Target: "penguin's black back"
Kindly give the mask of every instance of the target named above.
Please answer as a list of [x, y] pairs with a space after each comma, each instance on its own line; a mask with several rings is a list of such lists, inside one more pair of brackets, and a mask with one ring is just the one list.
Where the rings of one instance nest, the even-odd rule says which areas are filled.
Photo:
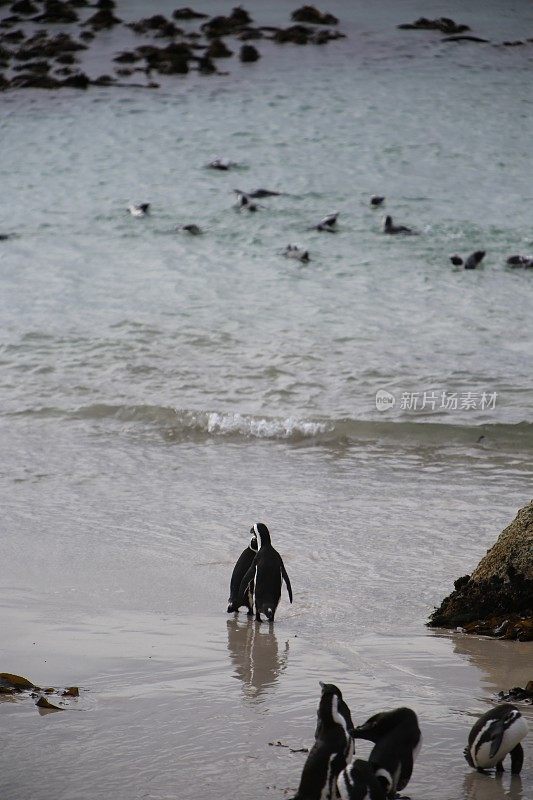
[[469, 734], [468, 741], [469, 746], [471, 746], [482, 729], [491, 721], [498, 721], [503, 720], [508, 716], [511, 711], [518, 711], [517, 707], [512, 704], [501, 704], [493, 708], [492, 708], [480, 717], [473, 726]]
[[230, 595], [228, 600], [228, 604], [233, 606], [236, 611], [242, 605], [247, 604], [240, 591], [241, 581], [251, 565], [256, 555], [256, 551], [252, 550], [251, 547], [247, 547], [241, 554], [234, 567], [230, 583]]
[[[337, 721], [335, 717], [339, 714], [339, 700], [343, 700], [339, 689], [332, 684], [322, 686], [322, 693], [318, 709], [318, 720], [315, 735], [315, 742], [310, 751], [303, 769], [298, 791], [293, 800], [320, 800], [324, 798], [336, 798], [336, 783], [338, 775], [346, 767], [346, 759], [349, 753], [351, 741], [348, 731], [348, 726]], [[350, 711], [345, 703], [349, 719], [351, 720]], [[333, 715], [332, 710], [334, 699], [336, 709]]]
[[420, 739], [420, 732], [417, 715], [412, 709], [405, 707], [401, 707], [390, 711], [381, 712], [371, 717], [363, 724], [357, 727], [353, 731], [354, 738], [360, 738], [371, 741], [375, 743], [400, 725], [404, 736], [416, 745]]
[[255, 601], [257, 610], [261, 613], [267, 614], [269, 608], [275, 612], [281, 596], [282, 580], [281, 567], [283, 563], [281, 557], [271, 544], [267, 545], [263, 544], [257, 555], [255, 563], [256, 569]]

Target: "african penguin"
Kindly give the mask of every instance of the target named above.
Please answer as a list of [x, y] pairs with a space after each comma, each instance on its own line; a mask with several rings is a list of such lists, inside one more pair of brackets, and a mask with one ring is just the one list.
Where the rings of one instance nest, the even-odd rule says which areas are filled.
[[522, 767], [524, 755], [520, 742], [528, 734], [528, 726], [527, 722], [518, 709], [512, 704], [501, 704], [482, 715], [473, 726], [468, 737], [468, 744], [464, 751], [465, 758], [470, 766], [481, 771], [496, 766], [496, 772], [503, 772], [503, 760], [510, 752], [511, 756], [511, 774], [519, 774]]
[[417, 235], [415, 231], [407, 226], [399, 225], [394, 225], [391, 215], [387, 215], [384, 220], [383, 232], [387, 234]]
[[337, 787], [341, 800], [386, 800], [386, 792], [382, 782], [378, 780], [370, 764], [366, 760], [354, 759], [339, 775], [337, 781]]
[[127, 209], [130, 214], [135, 217], [142, 217], [146, 216], [149, 212], [150, 207], [150, 203], [144, 203], [136, 205], [132, 204]]
[[461, 256], [455, 255], [451, 256], [450, 260], [454, 266], [463, 266], [464, 264], [464, 269], [474, 269], [480, 265], [485, 255], [486, 251], [474, 251], [464, 262]]
[[285, 257], [297, 260], [303, 263], [307, 263], [310, 259], [308, 250], [304, 250], [301, 246], [289, 244], [282, 253]]
[[324, 217], [318, 224], [314, 226], [314, 229], [320, 231], [335, 232], [336, 228], [337, 219], [339, 215], [339, 212], [334, 212]]
[[273, 191], [261, 188], [246, 193], [241, 192], [240, 190], [235, 190], [242, 194], [247, 194], [250, 198], [258, 199], [268, 197], [280, 196], [282, 194], [279, 192]]
[[303, 769], [298, 790], [293, 800], [334, 800], [337, 796], [337, 777], [353, 754], [353, 742], [348, 732], [352, 725], [350, 712], [337, 685], [321, 683], [321, 697], [319, 702], [315, 735], [315, 742], [309, 753]]
[[251, 200], [251, 196], [246, 193], [239, 190], [233, 190], [237, 195], [237, 208], [242, 211], [256, 212], [258, 209], [258, 205]]
[[240, 594], [239, 592], [242, 580], [254, 560], [258, 547], [257, 539], [255, 535], [250, 538], [250, 543], [246, 549], [242, 552], [234, 567], [231, 578], [230, 585], [230, 594], [228, 600], [228, 604], [227, 613], [238, 612], [241, 606], [245, 605], [248, 609], [248, 615], [253, 615], [253, 580], [249, 585], [245, 594]]
[[191, 235], [201, 235], [203, 232], [201, 228], [197, 225], [193, 223], [189, 224], [183, 225], [181, 229]]
[[209, 168], [218, 170], [223, 171], [227, 171], [232, 168], [238, 165], [234, 162], [233, 162], [226, 158], [219, 157], [214, 159], [206, 165]]
[[385, 196], [374, 196], [376, 195], [372, 196], [370, 200], [370, 204], [372, 208], [377, 208], [383, 204], [385, 200]]
[[258, 551], [251, 565], [242, 580], [239, 591], [240, 596], [246, 595], [249, 585], [254, 581], [253, 596], [255, 607], [255, 621], [261, 621], [261, 612], [265, 615], [270, 622], [274, 621], [275, 614], [281, 595], [282, 579], [285, 581], [290, 601], [292, 604], [292, 591], [291, 584], [282, 559], [278, 552], [272, 546], [267, 526], [261, 523], [255, 523], [249, 532], [256, 538]]
[[362, 725], [352, 731], [353, 738], [360, 738], [369, 740], [375, 743], [368, 760], [377, 778], [383, 786], [386, 796], [392, 798], [400, 791], [406, 787], [412, 775], [413, 765], [421, 746], [421, 734], [416, 713], [412, 709], [401, 707], [391, 711], [378, 713], [370, 718]]
[[521, 255], [514, 255], [507, 258], [506, 263], [509, 266], [514, 267], [533, 268], [533, 257]]

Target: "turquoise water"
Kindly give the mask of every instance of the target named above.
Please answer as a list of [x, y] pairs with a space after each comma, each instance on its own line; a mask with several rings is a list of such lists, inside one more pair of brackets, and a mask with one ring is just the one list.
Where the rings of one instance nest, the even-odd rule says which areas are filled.
[[[278, 678], [297, 681], [300, 700], [309, 690], [304, 679], [316, 646], [322, 653], [320, 663], [350, 683], [354, 648], [368, 655], [365, 677], [384, 686], [387, 670], [372, 664], [370, 636], [386, 637], [395, 676], [402, 670], [401, 636], [420, 637], [424, 649], [424, 621], [458, 576], [470, 571], [531, 493], [533, 437], [533, 273], [504, 267], [508, 254], [533, 254], [531, 133], [533, 44], [515, 48], [441, 42], [438, 33], [396, 30], [397, 23], [447, 14], [495, 43], [533, 35], [533, 14], [527, 4], [487, 3], [372, 4], [329, 3], [349, 38], [319, 48], [257, 44], [264, 57], [254, 66], [224, 61], [229, 76], [162, 79], [160, 90], [127, 88], [4, 93], [0, 115], [2, 207], [1, 231], [18, 235], [0, 244], [0, 377], [1, 493], [6, 531], [1, 568], [3, 606], [9, 619], [12, 594], [55, 621], [76, 614], [211, 615], [211, 625], [225, 607], [229, 573], [254, 520], [268, 523], [293, 581], [295, 604], [280, 606], [281, 644], [295, 634], [310, 642], [308, 653]], [[427, 645], [432, 655], [431, 682], [391, 680], [384, 695], [388, 704], [409, 702], [438, 723], [440, 708], [461, 728], [452, 681], [439, 688], [439, 659], [454, 659]], [[434, 743], [435, 763], [421, 755], [422, 791], [438, 800], [476, 796], [431, 779], [451, 764]], [[107, 70], [110, 54], [135, 42], [128, 31], [103, 34], [86, 67], [93, 76]], [[284, 194], [263, 200], [256, 216], [237, 212], [233, 190], [262, 186]], [[259, 23], [288, 23], [290, 3], [246, 4]], [[454, 271], [449, 255], [486, 249], [482, 270]], [[417, 237], [386, 237], [381, 231], [384, 212], [421, 232]], [[309, 230], [326, 212], [340, 211], [336, 235]], [[308, 247], [312, 260], [305, 266], [282, 256], [288, 242]], [[234, 797], [251, 797], [254, 773], [241, 765]], [[158, 796], [198, 797], [198, 791], [161, 780]], [[264, 690], [272, 702], [272, 739], [281, 713], [276, 680]], [[204, 168], [217, 155], [236, 161], [241, 167], [223, 174]], [[150, 217], [134, 220], [124, 209], [140, 201], [153, 204]], [[395, 407], [380, 412], [374, 400], [379, 389], [395, 395]], [[120, 16], [137, 18], [145, 3], [119, 3]], [[193, 221], [206, 230], [203, 237], [189, 237], [175, 227]], [[372, 194], [387, 195], [384, 211], [369, 208]], [[78, 681], [97, 682], [98, 668], [90, 666]], [[418, 409], [402, 408], [402, 398], [417, 395]], [[205, 736], [224, 734], [204, 720]], [[206, 11], [229, 11], [220, 3], [205, 3]], [[231, 742], [241, 735], [231, 722]], [[261, 787], [272, 779], [264, 768]]]

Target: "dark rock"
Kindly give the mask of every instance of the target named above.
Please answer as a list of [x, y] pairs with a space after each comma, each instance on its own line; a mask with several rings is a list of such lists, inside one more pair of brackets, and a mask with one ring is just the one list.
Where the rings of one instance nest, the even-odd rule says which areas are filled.
[[303, 45], [307, 44], [315, 32], [313, 30], [302, 25], [295, 25], [285, 29], [280, 29], [274, 33], [273, 40], [278, 43], [293, 43]]
[[31, 73], [24, 73], [13, 78], [11, 82], [11, 88], [29, 88], [52, 89], [60, 88], [61, 82], [56, 79], [49, 76], [38, 75]]
[[232, 56], [233, 54], [221, 39], [214, 38], [207, 49], [205, 55], [210, 58], [223, 58]]
[[156, 38], [173, 38], [178, 35], [182, 35], [184, 32], [181, 28], [177, 27], [172, 21], [168, 20], [164, 26], [161, 26], [155, 34]]
[[158, 63], [157, 70], [160, 74], [168, 75], [177, 74], [187, 74], [189, 71], [188, 61], [184, 58], [174, 58], [174, 59], [165, 60]]
[[113, 60], [118, 63], [134, 63], [139, 60], [140, 60], [141, 56], [137, 53], [129, 51], [123, 51], [123, 52], [114, 57]]
[[115, 0], [97, 0], [96, 6], [98, 9], [110, 11], [114, 10], [116, 8], [116, 4]]
[[468, 41], [473, 42], [483, 43], [487, 43], [490, 41], [479, 37], [468, 35], [459, 35], [457, 36], [451, 36], [447, 37], [442, 40], [444, 42]]
[[227, 17], [223, 16], [217, 16], [213, 17], [207, 22], [201, 25], [201, 29], [208, 38], [218, 38], [222, 36], [231, 35], [236, 33], [248, 26], [252, 21], [248, 13], [240, 7], [233, 9], [232, 14]]
[[313, 6], [305, 5], [291, 13], [291, 19], [296, 22], [303, 22], [313, 24], [328, 25], [337, 24], [338, 20], [335, 16], [329, 13], [325, 13], [321, 12]]
[[103, 8], [99, 10], [87, 20], [83, 24], [86, 26], [90, 26], [96, 31], [108, 29], [122, 22], [123, 21], [113, 14], [111, 9]]
[[412, 23], [401, 24], [397, 26], [400, 29], [411, 29], [434, 30], [438, 30], [446, 34], [458, 34], [470, 30], [469, 26], [455, 23], [452, 19], [444, 17], [432, 20], [422, 17], [421, 17]]
[[141, 19], [139, 21], [127, 24], [135, 33], [142, 34], [160, 30], [170, 23], [163, 15], [158, 14], [151, 17]]
[[23, 31], [19, 29], [15, 31], [10, 32], [3, 35], [2, 40], [9, 43], [16, 43], [21, 41], [25, 39], [25, 36]]
[[21, 48], [14, 53], [16, 59], [26, 61], [35, 58], [45, 58], [56, 57], [61, 54], [67, 52], [74, 52], [87, 49], [87, 46], [72, 39], [68, 34], [62, 33], [58, 34], [54, 37], [48, 38], [46, 32], [42, 32], [27, 40]]
[[316, 44], [321, 45], [333, 40], [341, 38], [345, 38], [345, 35], [338, 31], [322, 30], [316, 32], [312, 38], [312, 42]]
[[260, 54], [254, 46], [250, 45], [243, 45], [240, 50], [239, 57], [240, 61], [244, 63], [251, 63], [257, 61], [261, 57]]
[[66, 65], [71, 65], [77, 63], [76, 57], [71, 53], [65, 53], [58, 56], [56, 60], [59, 64]]
[[515, 519], [502, 533], [495, 544], [487, 553], [468, 579], [463, 578], [456, 581], [455, 589], [432, 614], [428, 624], [432, 627], [464, 627], [467, 632], [508, 638], [518, 638], [523, 641], [533, 639], [533, 502], [519, 511]]
[[37, 14], [40, 9], [30, 0], [16, 0], [18, 1], [13, 3], [10, 9], [13, 13], [26, 15]]
[[79, 18], [77, 13], [67, 3], [60, 0], [46, 0], [44, 7], [43, 13], [34, 18], [36, 22], [55, 24], [64, 24], [77, 22]]
[[183, 8], [177, 9], [173, 12], [172, 17], [177, 20], [189, 20], [194, 19], [207, 18], [209, 15], [197, 12], [196, 12], [190, 8], [187, 7]]
[[10, 82], [4, 75], [0, 73], [0, 91], [3, 91], [10, 87]]
[[92, 85], [97, 86], [107, 86], [112, 85], [115, 81], [114, 77], [104, 74], [92, 81]]
[[55, 73], [60, 76], [69, 76], [75, 74], [75, 70], [71, 67], [69, 66], [66, 66], [58, 68], [55, 69]]
[[264, 38], [264, 34], [261, 30], [253, 28], [246, 28], [241, 31], [237, 34], [237, 38], [242, 41], [258, 40]]
[[68, 77], [62, 82], [62, 86], [80, 89], [87, 89], [91, 83], [91, 82], [87, 75], [81, 71], [77, 73]]
[[455, 590], [459, 590], [463, 587], [468, 583], [470, 579], [470, 575], [466, 575], [459, 578], [455, 581], [454, 582], [454, 586]]
[[0, 28], [8, 28], [13, 27], [13, 25], [17, 24], [24, 21], [17, 15], [11, 15], [13, 16], [6, 17], [0, 21]]
[[521, 46], [526, 44], [524, 41], [520, 40], [515, 40], [513, 41], [506, 41], [502, 42], [503, 46], [512, 47]]
[[80, 33], [80, 38], [84, 41], [91, 41], [95, 38], [95, 34], [93, 32], [89, 31], [84, 31]]
[[9, 61], [12, 55], [11, 51], [1, 45], [0, 46], [0, 58], [4, 61]]
[[15, 66], [13, 70], [18, 72], [25, 71], [30, 71], [34, 73], [47, 74], [51, 68], [51, 65], [46, 61], [38, 61], [34, 62], [29, 62]]
[[118, 76], [123, 77], [128, 77], [132, 75], [133, 73], [133, 69], [129, 68], [124, 68], [116, 67], [115, 70]]
[[198, 70], [200, 74], [207, 75], [213, 74], [217, 72], [216, 66], [210, 58], [206, 56], [204, 56], [198, 59]]
[[498, 694], [499, 701], [508, 702], [526, 702], [533, 703], [533, 679], [526, 684], [525, 688], [519, 687], [514, 687], [507, 692], [501, 691]]

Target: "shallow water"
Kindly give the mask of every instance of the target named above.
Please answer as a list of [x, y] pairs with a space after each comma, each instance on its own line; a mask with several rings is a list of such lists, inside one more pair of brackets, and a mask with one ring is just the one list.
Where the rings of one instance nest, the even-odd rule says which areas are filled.
[[[521, 783], [470, 774], [461, 754], [472, 722], [497, 691], [529, 681], [532, 646], [429, 633], [423, 624], [458, 576], [470, 571], [531, 494], [533, 438], [532, 274], [503, 266], [511, 252], [532, 253], [530, 127], [533, 44], [515, 48], [443, 44], [438, 34], [394, 28], [419, 16], [449, 15], [495, 42], [533, 35], [533, 13], [525, 4], [457, 3], [329, 3], [349, 38], [321, 48], [278, 47], [262, 41], [259, 65], [223, 64], [227, 77], [169, 79], [156, 91], [132, 89], [2, 94], [0, 174], [5, 202], [1, 229], [19, 237], [0, 244], [0, 375], [1, 495], [5, 528], [0, 565], [0, 604], [7, 631], [0, 642], [0, 669], [23, 674], [42, 685], [81, 684], [83, 696], [64, 713], [39, 717], [30, 700], [0, 705], [7, 737], [0, 789], [9, 798], [252, 797], [276, 798], [297, 785], [304, 756], [267, 742], [310, 745], [321, 678], [339, 683], [357, 721], [393, 705], [410, 704], [419, 712], [425, 741], [409, 790], [414, 800], [526, 800], [533, 784], [530, 739]], [[274, 629], [224, 617], [230, 571], [255, 520], [267, 522], [292, 579], [295, 605], [282, 598]], [[367, 200], [374, 192], [387, 195], [386, 212], [421, 231], [419, 237], [386, 237]], [[86, 68], [99, 75], [114, 51], [133, 45], [134, 36], [121, 30], [103, 35]], [[232, 189], [280, 189], [252, 219], [235, 212]], [[290, 3], [246, 4], [260, 24], [287, 22]], [[447, 256], [486, 248], [485, 268], [470, 272], [453, 271]], [[288, 241], [308, 246], [313, 260], [305, 267], [280, 256]], [[341, 211], [335, 236], [307, 230], [333, 208]], [[217, 154], [241, 162], [241, 169], [224, 175], [203, 168]], [[137, 221], [124, 213], [128, 202], [152, 202], [152, 217]], [[194, 220], [207, 230], [204, 237], [188, 238], [173, 228]], [[382, 388], [396, 395], [395, 408], [377, 411], [374, 396]], [[143, 3], [121, 3], [119, 16], [139, 18]], [[401, 408], [403, 393], [417, 395], [418, 409]], [[228, 10], [219, 3], [205, 3], [206, 11]]]

